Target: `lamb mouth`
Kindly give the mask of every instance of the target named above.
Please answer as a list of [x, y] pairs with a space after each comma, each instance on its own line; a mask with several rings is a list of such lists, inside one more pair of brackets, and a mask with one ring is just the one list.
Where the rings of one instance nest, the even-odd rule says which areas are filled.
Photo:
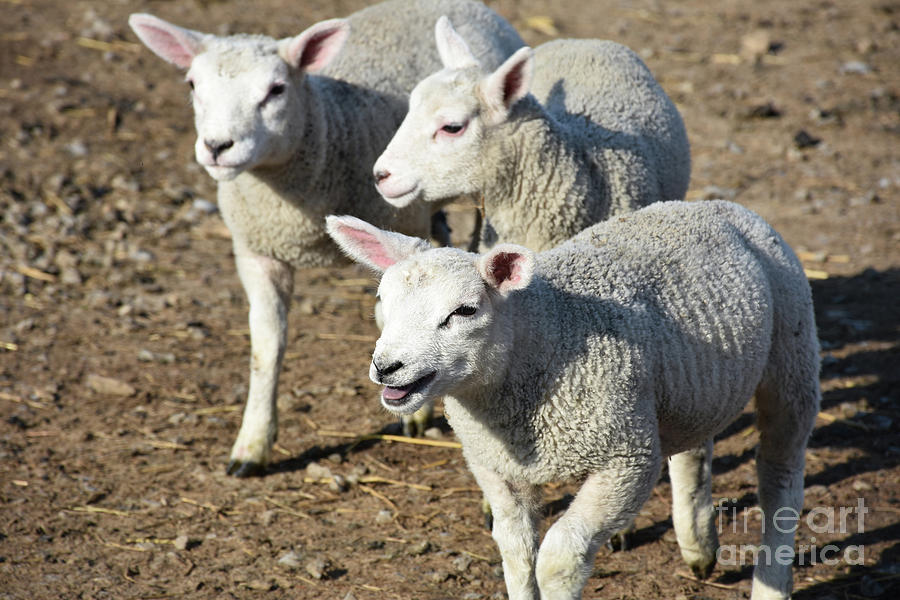
[[404, 386], [385, 386], [382, 395], [383, 402], [393, 408], [399, 408], [408, 403], [408, 397], [414, 393], [420, 391], [430, 383], [436, 375], [436, 370]]
[[212, 164], [205, 164], [204, 162], [203, 166], [212, 177], [217, 180], [226, 181], [232, 180], [242, 173], [246, 168], [246, 163], [242, 163], [234, 165]]
[[402, 208], [408, 205], [419, 196], [419, 184], [415, 184], [404, 191], [398, 193], [390, 192], [384, 192], [380, 186], [378, 186], [378, 190], [387, 202], [399, 208]]

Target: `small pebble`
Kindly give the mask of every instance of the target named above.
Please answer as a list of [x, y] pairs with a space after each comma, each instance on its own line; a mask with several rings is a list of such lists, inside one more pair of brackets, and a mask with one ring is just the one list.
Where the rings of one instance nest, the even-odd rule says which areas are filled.
[[385, 524], [391, 522], [393, 519], [393, 513], [389, 510], [385, 509], [378, 512], [375, 518], [375, 522], [378, 524]]
[[862, 75], [870, 73], [872, 69], [869, 65], [861, 61], [847, 61], [840, 68], [840, 72], [843, 74], [857, 74]]
[[88, 155], [88, 149], [84, 142], [77, 140], [64, 146], [65, 150], [73, 157], [80, 158], [84, 157]]
[[426, 575], [426, 579], [432, 583], [439, 584], [445, 582], [450, 576], [448, 572], [441, 570], [437, 570], [439, 571], [434, 571]]
[[312, 462], [307, 465], [305, 471], [307, 476], [313, 479], [327, 479], [332, 477], [332, 471], [327, 467], [325, 467], [316, 462]]
[[865, 481], [860, 479], [853, 481], [852, 487], [854, 490], [860, 492], [873, 490], [872, 485]]
[[125, 382], [116, 379], [95, 374], [89, 374], [86, 379], [86, 386], [96, 393], [120, 396], [130, 396], [134, 394], [136, 390], [132, 386]]
[[266, 510], [261, 513], [260, 519], [264, 527], [270, 527], [277, 519], [277, 512], [273, 510]]
[[348, 484], [346, 479], [342, 476], [338, 474], [334, 474], [328, 484], [328, 486], [331, 491], [338, 492], [346, 491]]
[[181, 535], [176, 537], [174, 541], [174, 547], [178, 550], [182, 551], [187, 549], [190, 544], [190, 538], [186, 535]]
[[192, 207], [196, 212], [205, 214], [209, 215], [214, 214], [218, 212], [218, 206], [211, 202], [201, 198], [195, 198], [192, 203]]
[[277, 562], [278, 565], [289, 569], [299, 569], [301, 566], [301, 557], [296, 551], [290, 551], [279, 558]]
[[440, 440], [443, 436], [441, 429], [437, 427], [431, 427], [426, 429], [423, 434], [425, 438], [436, 440]]
[[822, 496], [827, 494], [828, 490], [826, 486], [817, 484], [810, 486], [805, 489], [805, 494], [808, 496]]
[[430, 544], [426, 539], [420, 542], [412, 545], [407, 550], [408, 554], [414, 556], [418, 556], [427, 553], [430, 549]]
[[466, 572], [469, 568], [472, 562], [472, 558], [468, 555], [462, 554], [455, 558], [453, 562], [454, 568], [460, 573]]
[[308, 574], [315, 579], [320, 580], [324, 578], [328, 567], [328, 561], [324, 558], [320, 556], [308, 561], [305, 565], [305, 569]]
[[741, 41], [741, 49], [740, 53], [742, 57], [748, 60], [758, 60], [764, 55], [768, 53], [772, 42], [769, 33], [764, 30], [758, 30], [742, 36]]
[[272, 582], [265, 581], [261, 580], [253, 580], [242, 584], [249, 589], [257, 591], [270, 591], [275, 590], [277, 586]]

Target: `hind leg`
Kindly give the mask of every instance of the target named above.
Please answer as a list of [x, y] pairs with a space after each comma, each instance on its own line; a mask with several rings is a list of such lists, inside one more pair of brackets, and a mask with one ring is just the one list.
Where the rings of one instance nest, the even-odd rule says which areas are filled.
[[711, 470], [713, 450], [713, 440], [709, 439], [703, 446], [674, 455], [669, 458], [669, 474], [672, 486], [673, 508], [672, 513], [673, 523], [682, 557], [697, 577], [708, 577], [715, 565], [718, 542], [711, 488]]
[[817, 357], [814, 366], [796, 369], [786, 376], [767, 380], [757, 390], [758, 427], [760, 431], [760, 443], [757, 455], [757, 467], [760, 507], [764, 516], [762, 543], [753, 577], [751, 600], [789, 599], [792, 588], [792, 572], [794, 537], [803, 503], [805, 451], [819, 403]]

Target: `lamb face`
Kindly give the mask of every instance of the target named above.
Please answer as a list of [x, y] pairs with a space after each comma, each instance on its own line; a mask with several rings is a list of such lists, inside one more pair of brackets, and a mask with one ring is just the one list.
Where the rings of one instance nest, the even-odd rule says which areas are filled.
[[185, 78], [190, 85], [198, 137], [195, 144], [196, 159], [213, 178], [222, 181], [230, 180], [249, 168], [279, 161], [279, 157], [287, 158], [289, 150], [287, 142], [287, 124], [292, 105], [301, 101], [297, 96], [298, 89], [286, 63], [278, 56], [275, 42], [236, 46], [230, 44], [208, 50], [195, 58]]
[[[478, 173], [484, 127], [479, 104], [475, 93], [478, 72], [474, 67], [463, 71], [443, 70], [423, 80], [411, 93], [409, 112], [390, 143], [375, 164], [374, 171], [378, 189], [387, 202], [398, 207], [404, 207], [417, 200], [432, 202], [476, 191], [480, 186], [473, 176]], [[468, 174], [461, 178], [460, 173]]]
[[532, 70], [532, 50], [527, 47], [521, 48], [492, 73], [485, 71], [446, 18], [442, 17], [436, 25], [436, 42], [445, 68], [424, 79], [411, 91], [408, 114], [374, 167], [377, 188], [386, 201], [397, 207], [404, 207], [417, 200], [433, 202], [470, 194], [483, 189], [478, 177], [482, 169], [484, 139], [493, 127], [505, 121], [513, 104], [527, 94]]
[[501, 377], [513, 328], [507, 323], [503, 308], [509, 294], [527, 287], [531, 282], [534, 266], [534, 255], [525, 247], [501, 243], [485, 255], [477, 255], [453, 248], [432, 248], [423, 240], [379, 229], [359, 219], [348, 216], [327, 216], [326, 230], [349, 257], [384, 274], [378, 287], [384, 325], [375, 349], [370, 369], [370, 379], [383, 386], [382, 403], [389, 411], [402, 414], [412, 413], [429, 400], [464, 390], [471, 385], [488, 385], [491, 377]]
[[381, 397], [382, 404], [390, 411], [402, 414], [412, 413], [430, 399], [436, 399], [468, 383], [479, 371], [479, 364], [491, 339], [494, 320], [494, 301], [475, 267], [475, 256], [451, 249], [439, 249], [405, 260], [386, 271], [379, 288], [385, 325], [374, 351], [370, 371], [371, 380], [384, 386]]
[[179, 67], [187, 69], [186, 80], [190, 86], [198, 137], [195, 146], [196, 159], [215, 180], [227, 181], [254, 167], [277, 165], [288, 161], [303, 127], [304, 77], [325, 67], [339, 52], [349, 32], [346, 20], [335, 19], [317, 23], [295, 37], [278, 40], [265, 36], [243, 34], [221, 37], [182, 28], [150, 15], [134, 13], [128, 21], [141, 40], [156, 54]]

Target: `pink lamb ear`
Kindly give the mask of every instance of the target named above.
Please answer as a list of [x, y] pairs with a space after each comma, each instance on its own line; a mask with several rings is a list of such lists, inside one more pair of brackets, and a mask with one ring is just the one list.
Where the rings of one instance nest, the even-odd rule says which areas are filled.
[[500, 244], [479, 259], [477, 265], [479, 271], [483, 279], [490, 285], [505, 295], [515, 290], [523, 289], [529, 285], [533, 277], [534, 261], [534, 254], [525, 247], [511, 244]]
[[130, 16], [128, 21], [130, 26], [141, 41], [152, 51], [165, 60], [183, 69], [189, 68], [193, 60], [202, 50], [202, 40], [205, 34], [176, 26], [152, 15], [141, 13], [135, 13]]
[[486, 77], [480, 84], [482, 95], [495, 122], [499, 122], [505, 119], [514, 104], [529, 92], [533, 68], [533, 50], [527, 46], [518, 50], [495, 71]]
[[317, 72], [329, 64], [338, 54], [342, 48], [350, 32], [349, 22], [344, 19], [331, 19], [314, 24], [297, 36], [283, 41], [284, 45], [281, 51], [282, 58], [293, 67], [310, 72]]
[[326, 217], [326, 229], [328, 233], [351, 259], [366, 265], [380, 272], [408, 257], [432, 247], [427, 241], [397, 233], [382, 230], [366, 222], [351, 216], [337, 216], [331, 215]]
[[449, 69], [461, 69], [479, 64], [463, 38], [454, 29], [448, 17], [444, 15], [439, 18], [435, 26], [435, 34], [437, 50], [444, 66]]

